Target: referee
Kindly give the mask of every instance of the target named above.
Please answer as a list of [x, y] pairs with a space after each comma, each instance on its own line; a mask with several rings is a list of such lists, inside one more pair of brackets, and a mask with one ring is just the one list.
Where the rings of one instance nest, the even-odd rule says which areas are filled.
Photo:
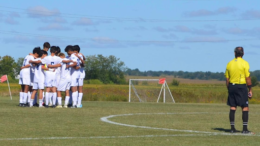
[[231, 133], [235, 133], [238, 132], [235, 128], [235, 112], [237, 108], [239, 105], [242, 109], [243, 131], [241, 132], [244, 134], [253, 134], [252, 132], [247, 129], [248, 121], [248, 115], [249, 111], [248, 102], [248, 98], [251, 99], [253, 94], [252, 93], [252, 87], [249, 69], [250, 68], [248, 62], [243, 59], [242, 58], [244, 54], [244, 50], [243, 47], [236, 47], [234, 51], [235, 53], [235, 59], [234, 59], [227, 64], [225, 75], [226, 79], [226, 85], [229, 93], [227, 103], [230, 107], [230, 111], [229, 116], [231, 128]]

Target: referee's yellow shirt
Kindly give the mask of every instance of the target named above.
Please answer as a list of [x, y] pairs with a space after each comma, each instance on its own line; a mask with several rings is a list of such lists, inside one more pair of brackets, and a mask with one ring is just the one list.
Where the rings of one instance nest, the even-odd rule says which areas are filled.
[[236, 58], [231, 61], [227, 64], [225, 75], [226, 78], [229, 78], [229, 82], [231, 83], [240, 84], [246, 84], [246, 78], [250, 76], [249, 68], [250, 69], [249, 63], [240, 57], [239, 57], [237, 58]]

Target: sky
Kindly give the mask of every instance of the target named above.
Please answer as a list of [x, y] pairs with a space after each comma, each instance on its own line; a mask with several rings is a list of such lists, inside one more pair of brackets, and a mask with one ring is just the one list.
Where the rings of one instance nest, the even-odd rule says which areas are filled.
[[125, 63], [126, 67], [133, 69], [137, 68], [142, 71], [146, 71], [150, 70], [157, 71], [201, 71], [224, 72], [228, 62], [234, 58], [234, 48], [238, 46], [244, 47], [245, 51], [244, 59], [249, 62], [251, 71], [260, 70], [259, 62], [260, 18], [260, 0], [146, 0], [56, 0], [12, 0], [10, 1], [2, 1], [0, 5], [0, 40], [1, 48], [0, 56], [10, 55], [16, 59], [20, 57], [25, 57], [28, 53], [32, 52], [33, 48], [38, 46], [42, 47], [43, 43], [47, 41], [52, 45], [60, 46], [62, 52], [67, 45], [79, 45], [84, 56], [101, 54], [105, 56], [114, 55]]

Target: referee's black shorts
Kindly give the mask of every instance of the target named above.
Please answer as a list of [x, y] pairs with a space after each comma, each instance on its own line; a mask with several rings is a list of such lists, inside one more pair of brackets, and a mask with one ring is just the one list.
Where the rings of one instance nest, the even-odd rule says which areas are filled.
[[227, 105], [228, 105], [232, 107], [240, 106], [241, 107], [248, 107], [248, 90], [246, 84], [238, 84], [232, 85], [234, 84], [229, 84], [228, 89], [229, 94], [228, 96]]

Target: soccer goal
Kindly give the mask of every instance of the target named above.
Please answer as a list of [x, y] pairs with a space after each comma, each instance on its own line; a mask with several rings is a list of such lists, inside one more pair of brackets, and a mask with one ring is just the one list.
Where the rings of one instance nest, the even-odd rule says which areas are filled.
[[129, 102], [161, 102], [165, 103], [167, 102], [171, 102], [175, 103], [175, 101], [170, 90], [165, 78], [161, 79], [129, 79]]

